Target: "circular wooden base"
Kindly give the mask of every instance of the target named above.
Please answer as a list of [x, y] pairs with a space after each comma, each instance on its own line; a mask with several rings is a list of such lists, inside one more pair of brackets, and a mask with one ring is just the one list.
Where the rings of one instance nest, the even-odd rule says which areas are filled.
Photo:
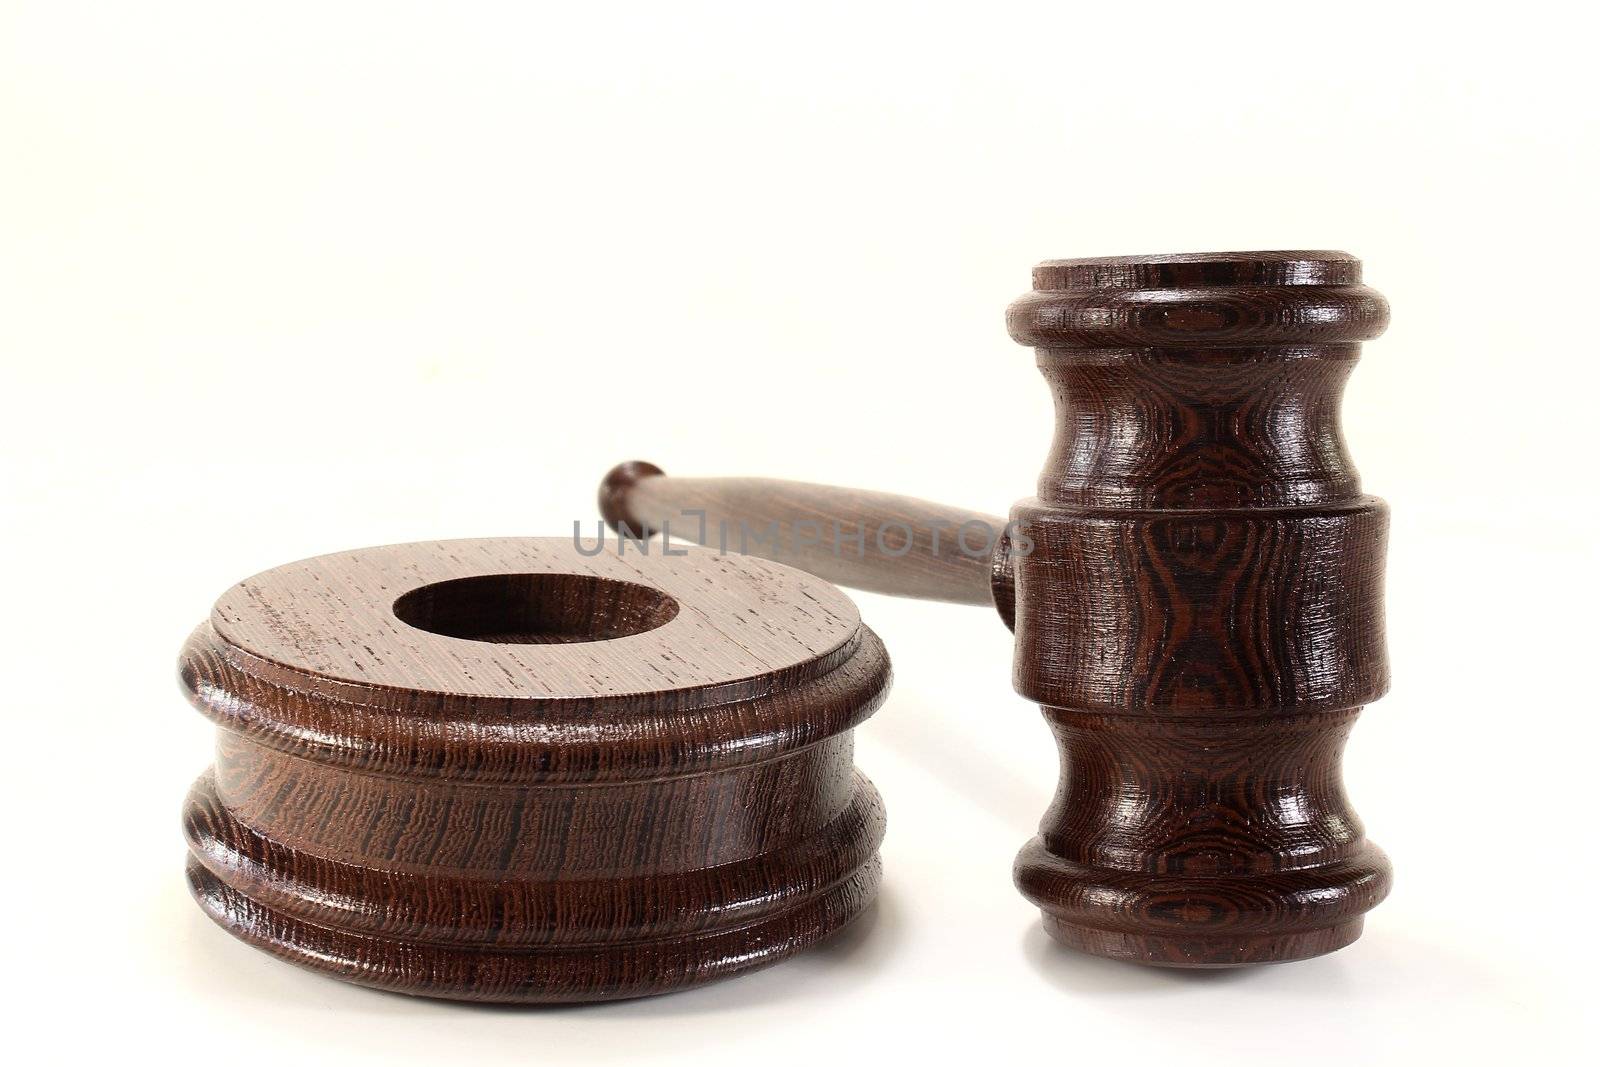
[[[367, 881], [358, 898], [347, 888], [361, 881], [345, 869], [279, 848], [234, 821], [218, 800], [210, 774], [193, 788], [184, 815], [192, 852], [186, 870], [191, 892], [206, 914], [234, 936], [283, 959], [356, 984], [422, 996], [506, 1003], [585, 1002], [639, 997], [685, 988], [778, 962], [838, 931], [873, 901], [882, 876], [877, 854], [884, 818], [877, 792], [866, 779], [857, 775], [855, 803], [823, 833], [733, 870], [701, 871], [673, 886], [597, 886], [512, 882], [479, 884], [438, 876], [385, 876]], [[505, 947], [493, 947], [497, 925], [512, 914], [572, 914], [585, 929], [522, 931], [550, 944], [522, 945], [508, 928]], [[697, 901], [694, 912], [675, 916], [671, 907], [625, 914], [631, 903], [652, 897]], [[456, 917], [429, 929], [428, 901], [456, 900]], [[392, 929], [440, 936], [439, 942], [394, 935]], [[593, 941], [564, 943], [559, 939], [586, 935]], [[491, 942], [485, 946], [462, 943], [468, 937]]]
[[611, 948], [499, 952], [456, 949], [363, 937], [298, 921], [235, 892], [191, 859], [187, 867], [191, 891], [206, 914], [236, 937], [281, 958], [335, 978], [383, 990], [444, 999], [508, 1003], [582, 1003], [635, 998], [679, 990], [774, 964], [832, 935], [857, 916], [876, 894], [881, 874], [877, 859], [804, 909], [750, 926], [671, 941], [648, 942]]
[[217, 765], [194, 785], [185, 808], [191, 890], [205, 912], [241, 940], [319, 972], [381, 989], [452, 999], [543, 1004], [618, 999], [676, 990], [779, 961], [835, 932], [871, 902], [880, 881], [881, 799], [854, 767], [851, 728], [879, 705], [888, 685], [888, 657], [844, 596], [819, 580], [761, 561], [697, 551], [685, 557], [582, 556], [569, 541], [519, 539], [396, 546], [305, 561], [253, 578], [226, 595], [183, 652], [182, 677], [194, 704], [220, 724]]

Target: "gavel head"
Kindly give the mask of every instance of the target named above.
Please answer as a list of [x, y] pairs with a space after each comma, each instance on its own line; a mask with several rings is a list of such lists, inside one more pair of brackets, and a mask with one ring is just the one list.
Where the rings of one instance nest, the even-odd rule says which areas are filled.
[[1380, 499], [1364, 496], [1338, 427], [1340, 394], [1363, 341], [1381, 334], [1389, 314], [1382, 296], [1361, 284], [1360, 261], [1340, 252], [1269, 252], [1052, 261], [1035, 268], [1034, 291], [1012, 304], [1007, 317], [1013, 339], [1034, 347], [1057, 406], [1057, 431], [1034, 497], [1019, 503], [1011, 515], [1028, 552], [1015, 558], [1016, 688], [1042, 705], [1063, 753], [1063, 774], [1055, 801], [1016, 864], [1017, 885], [1042, 909], [1051, 936], [1090, 953], [1157, 964], [1209, 967], [1294, 959], [1331, 951], [1359, 937], [1364, 915], [1388, 891], [1389, 868], [1345, 800], [1339, 771], [1342, 745], [1358, 711], [1387, 688], [1381, 587], [1388, 512]]
[[1380, 335], [1388, 321], [1388, 306], [1380, 294], [1362, 285], [1360, 260], [1340, 252], [1279, 252], [1052, 261], [1034, 269], [1034, 291], [1011, 305], [1007, 318], [1012, 338], [1038, 350], [1039, 366], [1052, 387], [1058, 410], [1057, 436], [1039, 485], [1039, 499], [1050, 504], [1113, 508], [1275, 507], [1329, 503], [1358, 496], [1360, 483], [1340, 437], [1339, 395], [1362, 342]]

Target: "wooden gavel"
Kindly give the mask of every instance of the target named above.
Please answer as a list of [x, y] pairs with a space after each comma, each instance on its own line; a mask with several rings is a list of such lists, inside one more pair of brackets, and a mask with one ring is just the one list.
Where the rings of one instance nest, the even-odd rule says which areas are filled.
[[654, 531], [788, 563], [847, 586], [912, 597], [995, 606], [1015, 632], [1014, 687], [1041, 706], [1061, 749], [1063, 773], [1054, 801], [1015, 864], [1015, 879], [1057, 941], [1096, 955], [1180, 967], [1220, 967], [1312, 957], [1350, 944], [1390, 886], [1390, 866], [1344, 798], [1340, 754], [1359, 710], [1388, 689], [1382, 592], [1388, 509], [1363, 492], [1341, 437], [1338, 402], [1363, 341], [1379, 336], [1389, 320], [1385, 299], [1361, 283], [1361, 262], [1345, 253], [1296, 251], [1061, 260], [1035, 267], [1033, 290], [1008, 308], [1010, 336], [1033, 348], [1056, 401], [1057, 431], [1034, 497], [1017, 503], [1009, 520], [888, 494], [751, 478], [674, 478], [641, 461], [615, 467], [600, 486], [601, 512], [614, 529], [642, 537]]

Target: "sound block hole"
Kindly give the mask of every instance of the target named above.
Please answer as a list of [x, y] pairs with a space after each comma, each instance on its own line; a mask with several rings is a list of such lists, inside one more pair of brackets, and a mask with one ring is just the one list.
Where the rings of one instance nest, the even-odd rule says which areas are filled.
[[493, 574], [456, 579], [423, 586], [400, 597], [392, 607], [399, 621], [418, 629], [452, 638], [503, 644], [544, 644], [604, 641], [640, 634], [664, 625], [678, 614], [679, 602], [661, 591], [639, 584], [576, 574], [539, 573], [535, 574]]

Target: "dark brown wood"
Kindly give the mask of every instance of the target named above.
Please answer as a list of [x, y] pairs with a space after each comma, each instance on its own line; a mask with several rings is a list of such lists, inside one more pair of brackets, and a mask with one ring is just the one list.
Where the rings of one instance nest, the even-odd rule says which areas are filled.
[[[1389, 862], [1366, 837], [1342, 790], [1339, 754], [1358, 712], [1388, 687], [1381, 595], [1387, 507], [1362, 491], [1338, 427], [1340, 392], [1365, 340], [1381, 334], [1389, 313], [1382, 296], [1362, 285], [1360, 261], [1340, 252], [1261, 252], [1055, 261], [1036, 268], [1034, 291], [1011, 306], [1007, 319], [1014, 339], [1034, 347], [1057, 404], [1057, 432], [1035, 496], [1016, 505], [993, 585], [995, 603], [1016, 629], [1015, 681], [1018, 691], [1041, 704], [1063, 754], [1057, 798], [1016, 863], [1016, 884], [1041, 909], [1052, 937], [1093, 954], [1158, 965], [1214, 967], [1296, 959], [1331, 951], [1359, 937], [1364, 916], [1389, 890]], [[896, 592], [894, 576], [834, 573], [836, 581]], [[757, 508], [749, 485], [718, 507], [736, 518]], [[679, 509], [705, 504], [686, 481], [671, 496]], [[906, 563], [879, 556], [862, 563], [887, 572]], [[850, 508], [857, 522], [879, 521], [868, 503]]]
[[832, 933], [866, 907], [878, 887], [883, 811], [875, 790], [853, 767], [853, 727], [880, 705], [889, 683], [889, 660], [846, 596], [817, 578], [767, 562], [694, 549], [681, 556], [612, 551], [587, 557], [568, 539], [493, 539], [392, 546], [319, 557], [269, 571], [229, 589], [184, 649], [179, 669], [192, 703], [220, 726], [216, 765], [195, 784], [185, 808], [191, 888], [206, 913], [239, 938], [298, 964], [369, 986], [436, 997], [507, 1002], [591, 1001], [666, 992], [777, 961]]
[[1016, 863], [1017, 884], [1042, 910], [1051, 936], [1087, 952], [1153, 964], [1212, 967], [1296, 959], [1337, 949], [1360, 935], [1363, 915], [1388, 892], [1390, 864], [1364, 834], [1342, 791], [1339, 754], [1358, 711], [1388, 688], [1381, 591], [1388, 510], [1362, 490], [1339, 433], [1338, 400], [1362, 341], [1382, 333], [1389, 311], [1381, 296], [1362, 285], [1359, 260], [1334, 251], [1060, 260], [1035, 269], [1035, 291], [1010, 307], [1008, 322], [1014, 339], [1033, 346], [1057, 404], [1057, 433], [1034, 499], [1018, 504], [1012, 517], [1036, 548], [1016, 562], [1016, 689], [1042, 705], [1063, 754], [1063, 775], [1055, 803]]
[[1006, 519], [893, 494], [773, 479], [668, 477], [654, 464], [632, 460], [614, 467], [603, 480], [599, 492], [600, 512], [612, 529], [627, 536], [646, 537], [666, 531], [678, 539], [778, 561], [850, 587], [908, 597], [986, 606], [993, 605], [997, 550], [1002, 543]]

